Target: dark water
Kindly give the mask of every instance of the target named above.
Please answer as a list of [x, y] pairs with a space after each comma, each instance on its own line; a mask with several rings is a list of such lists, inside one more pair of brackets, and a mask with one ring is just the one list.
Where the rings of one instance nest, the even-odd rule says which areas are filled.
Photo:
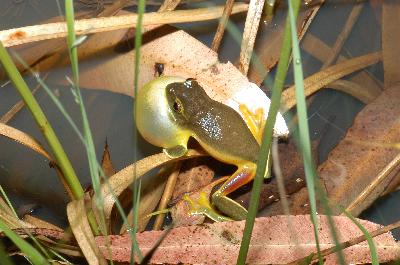
[[[53, 171], [42, 157], [22, 146], [4, 138], [0, 138], [0, 183], [6, 190], [17, 209], [20, 205], [33, 204], [36, 214], [52, 222], [62, 225], [66, 223], [64, 208], [68, 199]], [[126, 96], [103, 91], [89, 90], [83, 89], [82, 91], [88, 113], [97, 153], [100, 159], [105, 140], [109, 142], [112, 159], [118, 171], [132, 162], [133, 152], [132, 99]], [[309, 116], [310, 130], [314, 139], [321, 139], [319, 150], [320, 161], [324, 161], [331, 150], [345, 134], [347, 129], [351, 126], [355, 116], [363, 107], [362, 103], [346, 94], [330, 90], [324, 90], [316, 94], [315, 99], [308, 112]], [[44, 91], [40, 90], [36, 96], [65, 148], [84, 186], [88, 186], [90, 181], [85, 150], [69, 125]], [[4, 29], [34, 24], [60, 14], [55, 0], [28, 0], [22, 1], [0, 0], [0, 29]], [[356, 56], [380, 49], [380, 26], [368, 2], [343, 48], [343, 53], [349, 56]], [[311, 25], [309, 31], [332, 47], [351, 9], [351, 5], [341, 1], [326, 1]], [[394, 193], [381, 199], [361, 216], [382, 224], [390, 223], [399, 219], [400, 213], [395, 206], [400, 194]], [[175, 26], [181, 27], [207, 45], [211, 43], [218, 22], [202, 22]], [[45, 142], [27, 110], [23, 109], [10, 124], [23, 131], [28, 132], [42, 143]], [[80, 124], [79, 110], [69, 89], [50, 82], [48, 85], [56, 92], [70, 114], [76, 122]], [[220, 60], [236, 62], [241, 47], [231, 35], [227, 34], [224, 38], [220, 52]], [[10, 84], [0, 88], [0, 116], [19, 100], [19, 96]], [[317, 71], [323, 64], [304, 51], [302, 55], [305, 76]], [[138, 153], [140, 158], [160, 150], [139, 139]], [[368, 68], [369, 72], [379, 80], [383, 79], [382, 64], [377, 64]], [[239, 31], [243, 30], [244, 15], [235, 16], [234, 21]], [[51, 72], [62, 79], [69, 71], [66, 67]], [[33, 88], [36, 84], [32, 78], [27, 77], [28, 84]], [[84, 63], [100, 63], [103, 58], [98, 58], [94, 61]], [[291, 72], [289, 70], [288, 84], [292, 83]], [[272, 81], [273, 73], [268, 77]]]

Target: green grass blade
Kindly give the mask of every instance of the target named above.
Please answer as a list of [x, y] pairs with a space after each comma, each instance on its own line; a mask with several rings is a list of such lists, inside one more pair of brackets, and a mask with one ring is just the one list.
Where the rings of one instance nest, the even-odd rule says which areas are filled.
[[[142, 39], [143, 15], [145, 11], [145, 0], [138, 0], [138, 8], [137, 12], [138, 14], [135, 32], [135, 60], [134, 83], [134, 99], [137, 99], [137, 94], [139, 81], [140, 67], [140, 53], [142, 43]], [[137, 230], [138, 224], [138, 218], [140, 195], [140, 180], [138, 181], [134, 178], [135, 180], [132, 185], [133, 195], [133, 211], [134, 215], [133, 222], [133, 226], [130, 232], [132, 241], [132, 254], [136, 254], [140, 263], [143, 257], [136, 240], [135, 235]], [[133, 158], [136, 163], [137, 160], [137, 149], [138, 145], [137, 136], [137, 130], [135, 125], [133, 132], [134, 156]], [[141, 114], [137, 112], [136, 103], [133, 109], [133, 124], [136, 124], [136, 117]], [[131, 255], [131, 263], [134, 263], [134, 255]], [[133, 170], [133, 174], [137, 175], [136, 174], [136, 165]]]
[[65, 181], [68, 185], [75, 199], [79, 199], [83, 196], [84, 192], [82, 187], [71, 164], [54, 131], [42, 110], [23, 79], [2, 43], [0, 41], [0, 60], [3, 66], [14, 86], [17, 89], [34, 118], [41, 131], [51, 148], [58, 166], [65, 177]]
[[0, 242], [0, 264], [5, 265], [14, 265], [14, 264], [10, 258], [8, 253], [5, 251], [4, 246], [2, 242]]
[[[245, 264], [251, 236], [254, 225], [254, 221], [257, 213], [261, 188], [266, 168], [269, 151], [271, 148], [273, 130], [280, 104], [281, 96], [287, 72], [290, 57], [291, 45], [291, 40], [289, 23], [287, 18], [284, 34], [282, 47], [275, 80], [272, 91], [271, 103], [264, 131], [263, 140], [257, 165], [256, 175], [254, 179], [247, 217], [240, 249], [237, 264]], [[300, 5], [300, 1], [295, 1], [294, 10], [297, 15]]]
[[27, 256], [32, 263], [36, 265], [36, 264], [40, 265], [49, 264], [46, 258], [41, 255], [38, 251], [27, 242], [10, 229], [1, 221], [0, 222], [0, 228], [9, 239]]
[[[136, 24], [135, 35], [135, 71], [134, 76], [135, 78], [133, 90], [134, 100], [137, 98], [137, 92], [139, 88], [140, 61], [140, 51], [142, 44], [143, 15], [145, 11], [146, 5], [144, 0], [139, 0], [138, 3], [138, 11], [137, 9], [138, 16]], [[137, 180], [135, 179], [132, 186], [133, 194], [133, 211], [134, 215], [133, 222], [133, 226], [130, 232], [131, 237], [132, 241], [132, 254], [136, 254], [140, 264], [143, 258], [143, 257], [136, 240], [136, 234], [138, 226], [138, 218], [139, 208], [141, 180]], [[138, 141], [136, 125], [133, 130], [133, 149], [134, 147], [133, 161], [137, 161], [137, 153]], [[138, 114], [136, 107], [136, 104], [134, 104], [133, 111], [133, 124], [136, 124], [136, 117]], [[134, 255], [131, 255], [131, 263], [134, 264]], [[133, 170], [133, 174], [136, 175], [136, 165]]]
[[364, 227], [364, 226], [359, 223], [350, 213], [345, 210], [344, 209], [344, 214], [361, 230], [365, 237], [369, 246], [371, 255], [371, 261], [372, 265], [378, 265], [379, 263], [376, 247], [370, 234]]
[[[292, 1], [288, 0], [288, 9], [290, 20], [292, 40], [293, 60], [294, 75], [296, 92], [297, 108], [297, 114], [299, 118], [299, 143], [303, 158], [303, 162], [305, 170], [306, 179], [311, 211], [311, 220], [313, 224], [314, 234], [318, 255], [319, 264], [324, 264], [320, 253], [318, 234], [317, 209], [316, 204], [315, 189], [317, 181], [315, 167], [312, 157], [307, 115], [307, 111], [304, 92], [303, 74], [301, 60], [300, 50], [297, 37], [296, 19], [293, 12]], [[322, 193], [322, 189], [317, 183], [317, 189], [319, 197], [323, 202], [323, 204], [328, 220], [329, 227], [336, 246], [339, 246], [339, 243], [331, 213], [327, 202], [326, 195]], [[336, 253], [337, 253], [340, 264], [345, 264], [344, 256], [340, 248], [338, 248]]]

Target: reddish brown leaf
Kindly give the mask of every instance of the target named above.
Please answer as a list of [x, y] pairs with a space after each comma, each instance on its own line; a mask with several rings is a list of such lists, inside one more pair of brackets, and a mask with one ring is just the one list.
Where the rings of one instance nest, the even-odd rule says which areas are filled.
[[109, 177], [115, 174], [116, 172], [113, 163], [112, 163], [108, 144], [106, 139], [105, 145], [103, 150], [103, 154], [101, 164], [101, 166], [106, 177]]
[[[400, 90], [397, 85], [396, 87], [387, 88], [377, 99], [365, 107], [357, 116], [352, 127], [348, 131], [345, 137], [334, 149], [329, 155], [327, 160], [318, 169], [319, 176], [323, 179], [330, 199], [345, 207], [349, 206], [355, 199], [375, 178], [386, 165], [398, 154], [398, 150], [389, 145], [400, 141], [400, 136], [398, 132], [400, 129], [400, 123], [398, 118], [400, 113], [400, 106], [397, 101], [400, 96]], [[352, 214], [357, 215], [374, 201], [382, 192], [394, 176], [390, 175], [357, 208], [353, 209]]]
[[[239, 249], [245, 221], [227, 222], [175, 228], [169, 233], [151, 258], [151, 263], [164, 263], [175, 264], [179, 263], [202, 264], [235, 264]], [[254, 230], [246, 263], [269, 264], [278, 264], [287, 263], [315, 251], [312, 225], [309, 216], [290, 216], [291, 229], [288, 229], [288, 216], [279, 216], [256, 219]], [[380, 262], [389, 261], [399, 257], [400, 247], [389, 233], [378, 236], [374, 239]], [[110, 237], [111, 243], [112, 259], [118, 261], [129, 261], [131, 244], [129, 235]], [[370, 263], [370, 251], [366, 241], [344, 250], [347, 263]], [[363, 235], [361, 231], [347, 217], [334, 217], [334, 223], [340, 231], [340, 242]], [[137, 234], [136, 239], [144, 255], [148, 252], [161, 235], [163, 231], [150, 231]], [[333, 246], [326, 216], [318, 216], [320, 241], [321, 248], [325, 249]], [[105, 243], [105, 237], [97, 237], [96, 241], [105, 256], [109, 253]], [[363, 220], [359, 220], [368, 231], [378, 229], [379, 225]], [[326, 257], [326, 264], [331, 264], [335, 262], [335, 254]], [[293, 244], [295, 237], [298, 244]]]
[[198, 158], [200, 159], [195, 159], [184, 161], [175, 186], [174, 192], [172, 198], [173, 201], [180, 197], [184, 194], [190, 192], [198, 190], [203, 187], [211, 183], [214, 176], [214, 171], [209, 167], [210, 159], [208, 158]]
[[[205, 216], [201, 214], [190, 214], [190, 206], [187, 200], [181, 199], [170, 209], [171, 214], [173, 221], [174, 226], [176, 227], [190, 225], [202, 224], [205, 220]], [[199, 198], [201, 193], [205, 193], [206, 196], [209, 197], [212, 191], [213, 187], [217, 185], [226, 180], [226, 176], [225, 178], [221, 178], [207, 185], [196, 192], [189, 194], [188, 197], [191, 200], [195, 201]]]

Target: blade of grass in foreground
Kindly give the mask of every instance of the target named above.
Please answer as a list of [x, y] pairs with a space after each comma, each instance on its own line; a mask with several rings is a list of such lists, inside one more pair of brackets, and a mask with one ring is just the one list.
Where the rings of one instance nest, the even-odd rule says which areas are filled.
[[[265, 172], [269, 151], [271, 148], [273, 130], [280, 104], [281, 96], [287, 72], [291, 48], [291, 40], [289, 22], [287, 17], [283, 41], [283, 44], [277, 69], [275, 80], [272, 91], [271, 103], [264, 131], [263, 139], [257, 165], [256, 175], [254, 179], [247, 217], [240, 249], [237, 264], [245, 264], [248, 251], [255, 218], [257, 213], [261, 188]], [[294, 3], [294, 13], [297, 15], [300, 5], [300, 0], [296, 0]]]
[[74, 199], [78, 199], [82, 197], [84, 193], [83, 189], [69, 160], [64, 150], [48, 120], [22, 77], [2, 43], [0, 41], [0, 60], [3, 66], [14, 86], [17, 89], [34, 118], [41, 131], [52, 150], [56, 161], [63, 175], [64, 179], [73, 195]]
[[365, 237], [369, 246], [371, 255], [371, 263], [374, 265], [378, 265], [379, 263], [377, 252], [375, 245], [373, 241], [372, 237], [368, 231], [368, 230], [365, 229], [363, 225], [356, 220], [350, 213], [343, 209], [344, 214], [350, 219], [351, 219], [356, 226], [361, 230]]
[[[297, 114], [299, 118], [299, 138], [300, 148], [302, 153], [307, 185], [311, 211], [311, 220], [313, 224], [314, 234], [318, 255], [319, 264], [324, 264], [320, 253], [320, 248], [318, 236], [318, 229], [317, 214], [315, 194], [316, 176], [315, 166], [313, 162], [311, 151], [311, 147], [307, 116], [307, 112], [304, 91], [303, 74], [301, 62], [300, 48], [299, 47], [297, 36], [296, 18], [295, 18], [291, 0], [288, 0], [288, 9], [292, 40], [293, 62], [295, 84], [297, 105]], [[328, 204], [323, 203], [328, 220], [328, 222], [335, 245], [339, 245], [338, 239]], [[338, 248], [336, 253], [337, 253], [340, 264], [345, 264], [343, 254], [340, 248]], [[323, 201], [327, 200], [324, 193], [318, 192]], [[322, 189], [317, 185], [317, 191]]]
[[[132, 210], [134, 214], [132, 231], [130, 231], [131, 235], [131, 239], [132, 244], [131, 251], [131, 264], [135, 264], [134, 258], [136, 253], [139, 263], [141, 263], [143, 257], [136, 240], [136, 234], [138, 226], [138, 216], [139, 210], [140, 194], [141, 180], [137, 181], [136, 176], [134, 181], [132, 186], [133, 194], [133, 203]], [[138, 14], [135, 32], [135, 60], [134, 83], [134, 100], [137, 98], [138, 84], [140, 69], [140, 53], [142, 41], [142, 31], [143, 15], [145, 11], [145, 0], [138, 0], [138, 8], [137, 12]], [[139, 114], [137, 111], [136, 104], [134, 104], [133, 111], [133, 141], [134, 155], [133, 159], [135, 163], [138, 157], [137, 152], [138, 143], [137, 139], [136, 118]], [[134, 177], [137, 174], [136, 163], [133, 170]]]
[[47, 260], [33, 247], [27, 242], [10, 229], [1, 221], [0, 222], [0, 229], [28, 258], [30, 262], [35, 265], [37, 264], [40, 265], [49, 264]]

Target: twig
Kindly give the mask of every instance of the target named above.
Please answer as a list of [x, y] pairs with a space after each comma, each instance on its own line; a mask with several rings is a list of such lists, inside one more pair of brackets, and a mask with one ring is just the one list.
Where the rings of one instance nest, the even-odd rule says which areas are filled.
[[[374, 179], [350, 204], [346, 209], [346, 210], [354, 215], [358, 215], [365, 207], [360, 208], [360, 204], [364, 204], [363, 206], [367, 206], [365, 204], [370, 202], [367, 201], [369, 195], [370, 195], [377, 192], [376, 190], [382, 182], [384, 182], [390, 174], [400, 163], [400, 154], [398, 154], [391, 162], [384, 167]], [[379, 193], [383, 192], [383, 188], [378, 194]]]
[[[177, 162], [174, 167], [174, 168], [169, 177], [165, 187], [164, 192], [162, 196], [158, 207], [158, 211], [163, 210], [166, 208], [168, 203], [172, 196], [178, 176], [180, 171], [181, 163], [182, 162]], [[157, 217], [153, 226], [153, 230], [160, 230], [164, 221], [165, 217], [165, 214], [158, 214]]]
[[179, 4], [182, 1], [180, 0], [165, 0], [159, 9], [158, 12], [162, 12], [171, 11], [175, 9]]
[[[338, 248], [340, 249], [344, 249], [360, 243], [366, 240], [365, 235], [361, 235], [361, 236], [354, 238], [340, 244], [341, 245], [331, 247], [321, 251], [321, 254], [323, 257], [331, 254], [335, 252]], [[399, 221], [392, 224], [385, 226], [374, 231], [370, 232], [371, 237], [375, 237], [388, 232], [399, 227], [400, 227], [400, 221]], [[289, 263], [287, 263], [291, 265], [300, 264], [306, 259], [309, 261], [315, 260], [317, 257], [317, 253], [313, 253]]]
[[233, 5], [235, 0], [227, 0], [224, 9], [223, 14], [219, 22], [219, 24], [215, 35], [212, 43], [211, 48], [213, 51], [218, 52], [219, 47], [229, 18], [231, 14]]
[[330, 65], [337, 59], [338, 55], [342, 48], [348, 36], [351, 32], [355, 23], [357, 20], [364, 6], [364, 3], [358, 3], [353, 7], [351, 12], [348, 17], [344, 27], [343, 28], [341, 32], [337, 38], [335, 43], [332, 48], [332, 52], [324, 63], [321, 69], [324, 69]]
[[252, 54], [257, 33], [260, 21], [264, 6], [264, 0], [250, 0], [249, 8], [246, 19], [241, 48], [239, 65], [239, 69], [241, 73], [247, 76], [248, 71]]
[[[9, 47], [22, 44], [43, 40], [66, 37], [67, 33], [66, 23], [62, 22], [56, 22], [42, 25], [38, 25], [0, 31], [0, 40], [5, 47]], [[153, 25], [190, 22], [199, 21], [210, 20], [218, 18], [222, 15], [223, 7], [202, 8], [191, 10], [182, 10], [165, 12], [161, 13], [155, 12], [145, 14], [143, 20], [143, 25]], [[75, 22], [75, 31], [77, 35], [96, 33], [135, 27], [138, 14], [130, 14], [128, 15], [77, 20]], [[249, 6], [246, 4], [240, 3], [233, 6], [232, 13], [238, 13], [246, 11]]]
[[125, 7], [130, 1], [131, 0], [117, 0], [113, 2], [111, 6], [107, 7], [96, 16], [98, 17], [106, 17], [115, 15], [118, 11]]

